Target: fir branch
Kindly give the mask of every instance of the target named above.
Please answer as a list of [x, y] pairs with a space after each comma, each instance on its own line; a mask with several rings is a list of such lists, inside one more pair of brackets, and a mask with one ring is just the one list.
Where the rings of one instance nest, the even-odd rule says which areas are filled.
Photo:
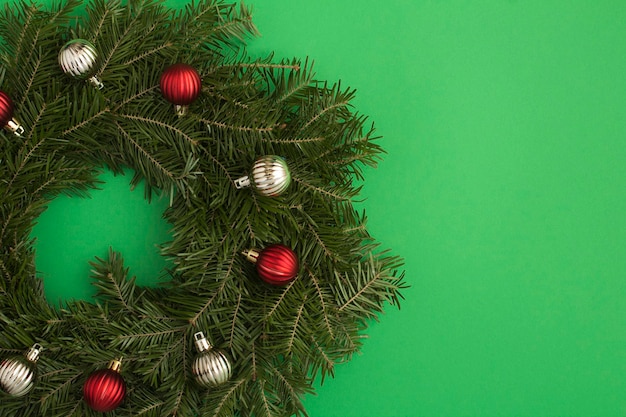
[[199, 143], [182, 130], [168, 123], [158, 120], [142, 116], [133, 115], [127, 114], [120, 114], [119, 116], [130, 120], [134, 120], [149, 124], [152, 124], [166, 129], [173, 132], [179, 136], [183, 138], [193, 146], [195, 146]]
[[301, 402], [298, 400], [299, 396], [298, 392], [293, 385], [289, 382], [285, 376], [281, 371], [272, 365], [272, 370], [274, 374], [279, 380], [288, 390], [290, 394], [288, 399], [293, 403], [294, 403], [300, 408], [302, 407]]
[[157, 401], [150, 405], [145, 407], [137, 412], [138, 413], [133, 416], [138, 417], [144, 415], [151, 412], [152, 411], [157, 409], [165, 404], [165, 402], [163, 401]]
[[226, 69], [230, 71], [236, 70], [247, 69], [270, 69], [274, 70], [281, 69], [290, 69], [296, 71], [300, 70], [300, 64], [269, 63], [261, 63], [257, 62], [251, 63], [247, 63], [238, 63], [226, 65], [219, 67], [221, 69]]
[[190, 324], [195, 327], [200, 317], [205, 314], [205, 313], [209, 307], [213, 302], [224, 290], [232, 272], [233, 266], [235, 261], [235, 257], [233, 256], [228, 266], [228, 268], [225, 274], [221, 280], [221, 284], [219, 287], [203, 306], [189, 321]]
[[226, 168], [216, 157], [210, 154], [208, 156], [211, 161], [221, 169], [225, 174], [228, 179], [229, 183], [232, 183], [234, 180], [227, 169]]
[[129, 142], [143, 155], [161, 172], [171, 179], [175, 179], [176, 177], [172, 172], [168, 170], [153, 156], [137, 142], [133, 139], [131, 135], [117, 122], [115, 122], [119, 130], [122, 134], [125, 139]]
[[17, 38], [16, 43], [16, 49], [13, 58], [16, 65], [20, 56], [21, 57], [22, 50], [22, 46], [26, 36], [26, 34], [30, 28], [30, 25], [37, 9], [35, 5], [36, 4], [32, 4], [25, 10], [26, 14], [26, 19], [23, 24], [22, 29]]
[[75, 412], [77, 412], [81, 404], [80, 402], [76, 401], [76, 403], [74, 407], [72, 408], [67, 416], [67, 417], [71, 417], [73, 416]]
[[159, 88], [159, 85], [153, 85], [149, 87], [142, 90], [121, 102], [119, 105], [112, 110], [113, 113], [117, 113], [120, 109], [129, 103], [147, 94], [151, 93]]
[[172, 47], [175, 43], [168, 41], [155, 47], [140, 54], [124, 62], [122, 65], [129, 66], [135, 64], [136, 62], [156, 54], [168, 48]]
[[[278, 104], [287, 102], [293, 98], [297, 98], [300, 93], [309, 89], [311, 85], [313, 76], [312, 69], [312, 64], [310, 67], [307, 60], [303, 66], [298, 63], [290, 68], [294, 71], [290, 72], [284, 88], [277, 87], [277, 91], [284, 90], [280, 96], [276, 100]], [[288, 66], [283, 69], [289, 68]]]
[[334, 332], [330, 323], [329, 316], [327, 310], [324, 294], [322, 293], [318, 278], [316, 276], [308, 265], [305, 265], [305, 269], [309, 275], [309, 276], [314, 284], [317, 293], [321, 303], [323, 316], [328, 332], [332, 339], [335, 339]]
[[[322, 368], [325, 369], [332, 374], [334, 367], [335, 364], [333, 360], [331, 360], [327, 353], [324, 351], [318, 342], [314, 337], [311, 337], [311, 341], [315, 347], [317, 352], [319, 352], [323, 359], [326, 365], [326, 366]], [[324, 374], [322, 374], [322, 378], [324, 378]]]
[[310, 126], [317, 121], [324, 115], [329, 112], [333, 110], [345, 107], [349, 104], [349, 100], [346, 100], [335, 102], [329, 105], [323, 107], [300, 128], [300, 132], [304, 131]]
[[125, 308], [131, 312], [133, 312], [134, 308], [130, 304], [126, 302], [125, 297], [123, 296], [121, 288], [113, 276], [113, 274], [109, 272], [106, 276], [109, 281], [111, 282], [115, 289], [117, 293], [117, 298], [121, 301]]
[[119, 335], [114, 339], [118, 342], [126, 343], [131, 342], [135, 339], [153, 338], [157, 336], [161, 336], [170, 335], [183, 332], [186, 330], [186, 326], [179, 326], [181, 327], [171, 328], [166, 330], [155, 332], [138, 333]]
[[[2, 271], [5, 277], [7, 282], [10, 282], [12, 279], [12, 277], [7, 268], [3, 260], [1, 258], [0, 261], [0, 268]], [[4, 288], [0, 288], [0, 292], [4, 295], [7, 295], [7, 293], [5, 289]], [[0, 239], [1, 241], [1, 237], [0, 235]]]
[[336, 260], [336, 257], [332, 251], [330, 251], [321, 238], [318, 232], [313, 226], [312, 224], [309, 224], [309, 229], [315, 238], [315, 239], [319, 245], [323, 250], [326, 256], [331, 259]]
[[[14, 173], [11, 179], [9, 180], [5, 189], [4, 197], [6, 197], [8, 192], [12, 190], [12, 186], [15, 181], [26, 166], [27, 163], [37, 149], [43, 144], [47, 137], [42, 137], [28, 152], [22, 159], [20, 165]], [[28, 142], [26, 140], [21, 150], [23, 150]], [[4, 235], [4, 229], [3, 227], [2, 235]]]
[[53, 176], [41, 184], [38, 188], [33, 191], [33, 196], [38, 197], [39, 197], [41, 192], [47, 188], [48, 186], [56, 181], [56, 178]]
[[107, 18], [111, 13], [111, 9], [105, 9], [100, 18], [96, 26], [96, 29], [93, 31], [89, 41], [94, 44], [101, 34], [102, 29], [105, 23]]
[[126, 38], [131, 31], [141, 15], [139, 12], [136, 17], [132, 21], [128, 23], [126, 28], [122, 34], [117, 39], [111, 48], [109, 49], [108, 54], [101, 64], [99, 69], [96, 73], [96, 76], [100, 77], [106, 68], [118, 49], [126, 39]]
[[[0, 243], [4, 238], [6, 230], [14, 215], [14, 213], [13, 212], [9, 212], [6, 217], [1, 230], [0, 231]], [[5, 196], [7, 191], [11, 189], [10, 185], [6, 187], [5, 194]]]
[[[149, 368], [148, 374], [156, 376], [158, 369], [168, 358], [171, 354], [179, 349], [179, 347], [183, 345], [184, 338], [180, 338], [178, 342], [177, 342], [172, 345], [168, 346], [167, 350], [163, 353], [161, 355], [156, 361], [153, 361], [153, 366]], [[154, 386], [157, 382], [157, 379], [153, 378], [152, 383]]]
[[[28, 54], [25, 60], [27, 62], [29, 62], [31, 58], [33, 53], [37, 50], [37, 44], [41, 32], [41, 28], [39, 28], [35, 31], [33, 39], [29, 48], [28, 49]], [[37, 71], [36, 70], [39, 66], [41, 62], [41, 50], [40, 52], [38, 61], [36, 61], [35, 65], [35, 69], [32, 74], [30, 81], [31, 84]], [[30, 88], [27, 88], [22, 101], [21, 104], [25, 102], [24, 98], [25, 98], [27, 93]]]
[[262, 400], [263, 408], [266, 414], [265, 415], [269, 417], [273, 416], [272, 415], [272, 411], [270, 410], [270, 406], [266, 395], [265, 394], [265, 380], [260, 381], [260, 392]]
[[180, 389], [182, 390], [179, 390], [178, 395], [177, 394], [175, 405], [172, 411], [172, 416], [177, 416], [182, 404], [183, 394], [184, 396], [184, 390]]
[[349, 198], [332, 192], [316, 186], [309, 183], [300, 178], [294, 177], [291, 178], [296, 182], [318, 193], [320, 193], [333, 199], [339, 201], [349, 201]]
[[264, 142], [274, 143], [287, 144], [300, 144], [316, 142], [318, 143], [323, 142], [327, 139], [321, 135], [317, 137], [306, 137], [289, 139], [283, 138], [269, 138], [263, 137], [261, 140]]
[[230, 333], [229, 342], [229, 347], [232, 351], [233, 345], [233, 341], [235, 336], [235, 332], [237, 321], [237, 316], [239, 312], [239, 309], [241, 305], [242, 296], [241, 292], [239, 292], [236, 305], [234, 310]]
[[228, 391], [225, 392], [217, 406], [214, 411], [212, 415], [214, 417], [218, 417], [221, 415], [222, 411], [225, 406], [227, 402], [240, 386], [244, 384], [246, 380], [242, 378], [235, 382]]
[[224, 123], [219, 121], [202, 118], [198, 120], [205, 124], [223, 129], [234, 131], [243, 132], [248, 132], [267, 133], [273, 131], [277, 126], [256, 127], [242, 126]]
[[229, 102], [238, 107], [247, 110], [251, 107], [249, 105], [241, 101], [228, 98], [222, 94], [216, 91], [215, 87], [211, 86], [206, 86], [202, 88], [203, 93], [219, 99], [225, 101]]
[[83, 371], [78, 371], [73, 377], [69, 378], [59, 385], [58, 387], [44, 395], [39, 399], [39, 403], [43, 404], [53, 397], [58, 394], [62, 390], [69, 389], [74, 381], [83, 375]]
[[[33, 71], [32, 69], [31, 74], [27, 81], [26, 86], [23, 92], [22, 98], [19, 104], [20, 107], [22, 107], [26, 101], [31, 88], [38, 70], [41, 64], [41, 53], [38, 54], [38, 59], [35, 61]], [[32, 48], [35, 49], [35, 45], [33, 44]]]
[[252, 342], [251, 351], [252, 372], [251, 379], [252, 381], [256, 381], [259, 373], [258, 372], [257, 366], [256, 351], [256, 345], [255, 341]]
[[293, 353], [294, 342], [296, 338], [296, 334], [298, 329], [298, 325], [302, 317], [303, 313], [306, 304], [307, 298], [306, 293], [296, 314], [292, 331], [289, 339], [287, 345], [287, 353]]
[[[48, 104], [44, 102], [42, 104], [38, 113], [35, 117], [31, 125], [31, 127], [28, 133], [27, 137], [27, 141], [30, 140], [35, 132], [35, 128], [37, 127], [41, 120], [43, 115], [45, 112], [47, 108]], [[43, 137], [39, 143], [43, 143], [44, 139]], [[36, 147], [35, 146], [32, 150], [36, 149]]]
[[270, 310], [265, 316], [263, 320], [265, 322], [267, 322], [272, 316], [276, 310], [280, 305], [289, 291], [294, 285], [298, 279], [295, 279], [288, 284], [282, 292], [280, 296], [276, 302], [275, 302]]
[[66, 136], [71, 133], [86, 126], [96, 119], [110, 112], [109, 107], [105, 107], [97, 113], [93, 114], [89, 118], [82, 120], [74, 125], [64, 130], [62, 133], [63, 136]]

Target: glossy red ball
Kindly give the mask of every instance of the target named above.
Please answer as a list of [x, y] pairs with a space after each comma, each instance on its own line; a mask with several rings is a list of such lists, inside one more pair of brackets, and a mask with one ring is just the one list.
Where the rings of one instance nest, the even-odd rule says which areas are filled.
[[14, 112], [14, 104], [11, 98], [4, 91], [0, 91], [0, 126], [4, 126], [13, 118]]
[[267, 247], [261, 251], [256, 262], [256, 267], [259, 277], [264, 281], [272, 285], [280, 286], [285, 285], [291, 281], [297, 276], [299, 269], [299, 262], [297, 257], [293, 250], [286, 246], [281, 244], [274, 244]]
[[87, 379], [83, 388], [84, 399], [88, 406], [94, 410], [100, 412], [106, 412], [114, 410], [121, 404], [124, 399], [126, 391], [126, 385], [122, 376], [116, 371], [109, 369], [104, 369], [93, 372]]
[[179, 63], [168, 67], [162, 74], [160, 81], [160, 85], [161, 91], [165, 99], [174, 104], [183, 106], [191, 104], [199, 95], [201, 91], [201, 79], [199, 74], [195, 68], [187, 64]]

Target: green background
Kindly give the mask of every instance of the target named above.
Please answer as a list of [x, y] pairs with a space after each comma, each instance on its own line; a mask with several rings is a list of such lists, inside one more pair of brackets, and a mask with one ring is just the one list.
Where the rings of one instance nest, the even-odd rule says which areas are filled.
[[[305, 403], [312, 417], [394, 416], [626, 416], [626, 257], [624, 241], [626, 234], [626, 125], [626, 1], [469, 0], [250, 0], [261, 37], [250, 42], [250, 54], [260, 57], [275, 50], [277, 58], [312, 57], [319, 80], [340, 81], [359, 90], [355, 108], [374, 120], [388, 154], [378, 169], [368, 171], [363, 193], [371, 234], [405, 259], [409, 288], [400, 312], [390, 308], [369, 330], [362, 354], [336, 368], [336, 378], [328, 380]], [[89, 297], [87, 260], [105, 255], [109, 244], [124, 253], [132, 272], [148, 283], [164, 266], [155, 245], [167, 241], [167, 226], [159, 218], [166, 201], [147, 206], [140, 191], [128, 192], [128, 178], [107, 177], [108, 183], [89, 200], [58, 198], [41, 218], [35, 234], [39, 237], [37, 260], [49, 297]]]

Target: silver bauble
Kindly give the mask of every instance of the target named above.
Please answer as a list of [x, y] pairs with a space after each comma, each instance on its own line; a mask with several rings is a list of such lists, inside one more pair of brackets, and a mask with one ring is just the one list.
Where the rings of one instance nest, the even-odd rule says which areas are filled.
[[228, 381], [232, 374], [232, 367], [230, 361], [224, 352], [218, 349], [213, 349], [201, 331], [193, 335], [194, 337], [198, 354], [193, 363], [192, 370], [197, 382], [204, 387], [214, 387]]
[[91, 83], [99, 89], [103, 88], [102, 82], [95, 76], [90, 76], [96, 69], [98, 58], [98, 54], [94, 45], [88, 41], [83, 39], [74, 39], [63, 46], [60, 51], [58, 57], [59, 64], [63, 72], [75, 78], [81, 79], [88, 78]]
[[235, 186], [239, 189], [252, 185], [260, 194], [271, 197], [278, 196], [286, 190], [291, 182], [291, 176], [288, 165], [284, 159], [278, 156], [273, 155], [269, 155], [257, 159], [253, 165], [251, 174], [235, 180]]
[[0, 364], [0, 389], [10, 395], [16, 397], [25, 396], [34, 386], [37, 372], [36, 365], [41, 349], [41, 345], [35, 344], [22, 356], [17, 356], [12, 358], [4, 359]]

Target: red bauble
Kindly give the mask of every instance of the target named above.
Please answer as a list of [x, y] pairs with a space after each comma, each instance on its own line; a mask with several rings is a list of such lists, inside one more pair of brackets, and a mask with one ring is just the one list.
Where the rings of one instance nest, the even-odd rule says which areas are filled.
[[86, 381], [83, 388], [84, 399], [88, 406], [94, 410], [100, 412], [107, 412], [116, 409], [124, 399], [126, 391], [126, 384], [119, 372], [119, 361], [112, 361], [108, 369], [103, 369], [96, 371], [89, 376]]
[[11, 98], [4, 91], [0, 91], [0, 126], [6, 126], [13, 117], [14, 113], [14, 104]]
[[267, 247], [260, 252], [256, 258], [256, 267], [259, 277], [264, 281], [272, 285], [279, 286], [286, 285], [297, 276], [299, 269], [299, 262], [297, 257], [293, 250], [286, 246], [281, 244], [274, 244]]
[[160, 87], [164, 98], [175, 105], [184, 106], [191, 104], [199, 95], [201, 91], [201, 79], [199, 74], [196, 69], [189, 65], [182, 63], [178, 63], [167, 68], [163, 73], [160, 80]]

